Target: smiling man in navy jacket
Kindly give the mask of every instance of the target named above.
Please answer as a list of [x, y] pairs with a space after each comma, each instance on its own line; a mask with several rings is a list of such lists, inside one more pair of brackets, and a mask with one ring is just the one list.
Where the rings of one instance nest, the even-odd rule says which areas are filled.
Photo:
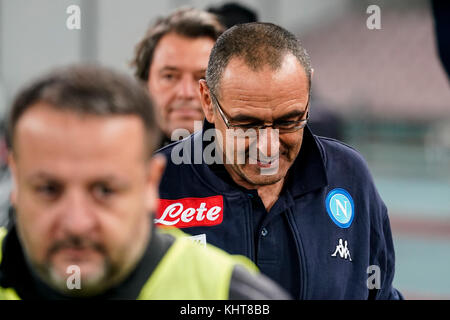
[[392, 285], [394, 274], [394, 250], [387, 210], [376, 189], [365, 162], [358, 152], [338, 141], [313, 135], [307, 126], [312, 70], [308, 55], [294, 35], [276, 25], [264, 23], [250, 23], [231, 28], [218, 39], [212, 51], [205, 80], [200, 81], [201, 101], [206, 120], [202, 131], [160, 150], [169, 160], [160, 189], [160, 207], [155, 220], [158, 225], [174, 225], [198, 239], [220, 247], [231, 253], [245, 255], [254, 261], [263, 272], [286, 289], [297, 299], [398, 299], [402, 296]]

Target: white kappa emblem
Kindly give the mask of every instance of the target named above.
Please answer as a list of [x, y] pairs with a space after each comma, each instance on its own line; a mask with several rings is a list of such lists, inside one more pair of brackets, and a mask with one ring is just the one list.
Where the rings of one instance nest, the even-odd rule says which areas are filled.
[[352, 261], [349, 250], [347, 246], [347, 240], [344, 241], [344, 245], [342, 239], [339, 239], [339, 243], [336, 247], [336, 249], [334, 253], [330, 256], [336, 257], [338, 253], [340, 257], [346, 260], [348, 257], [349, 261]]
[[197, 235], [191, 236], [186, 237], [193, 242], [202, 245], [204, 247], [206, 247], [206, 234], [201, 234]]

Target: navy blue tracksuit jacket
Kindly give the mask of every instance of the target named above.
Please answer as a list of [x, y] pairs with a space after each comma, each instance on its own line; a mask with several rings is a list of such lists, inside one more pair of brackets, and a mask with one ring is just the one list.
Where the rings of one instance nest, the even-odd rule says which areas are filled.
[[[361, 155], [349, 146], [335, 140], [313, 135], [306, 126], [302, 146], [297, 158], [288, 172], [286, 182], [278, 200], [268, 213], [255, 190], [248, 190], [235, 184], [221, 164], [206, 164], [197, 151], [207, 150], [211, 144], [202, 134], [213, 126], [205, 121], [204, 130], [159, 150], [167, 159], [167, 167], [160, 186], [160, 207], [155, 220], [158, 225], [177, 226], [186, 232], [233, 254], [245, 255], [255, 262], [262, 272], [281, 285], [296, 299], [399, 299], [401, 295], [392, 285], [395, 263], [394, 250], [387, 210], [376, 189], [366, 164]], [[179, 164], [181, 155], [184, 160]]]

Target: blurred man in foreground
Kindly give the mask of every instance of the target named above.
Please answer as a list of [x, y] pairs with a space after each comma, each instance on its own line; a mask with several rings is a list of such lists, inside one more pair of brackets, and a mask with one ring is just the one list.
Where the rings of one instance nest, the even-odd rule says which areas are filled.
[[286, 298], [284, 294], [268, 280], [251, 273], [251, 263], [243, 258], [234, 258], [215, 248], [203, 248], [189, 239], [160, 233], [153, 228], [152, 218], [157, 206], [157, 189], [166, 161], [160, 157], [151, 158], [159, 136], [151, 102], [145, 90], [132, 80], [108, 70], [91, 67], [70, 67], [43, 77], [21, 92], [12, 106], [8, 132], [11, 151], [9, 161], [14, 181], [12, 202], [16, 210], [15, 221], [9, 230], [0, 229], [0, 299], [66, 299], [74, 297], [93, 297], [103, 299], [207, 299]]
[[[166, 17], [158, 20], [148, 30], [145, 36], [136, 47], [136, 53], [133, 63], [135, 69], [135, 76], [146, 83], [148, 89], [154, 100], [161, 119], [161, 125], [164, 135], [161, 146], [171, 142], [172, 134], [176, 129], [184, 129], [185, 135], [194, 132], [194, 121], [198, 121], [200, 125], [204, 118], [200, 102], [198, 90], [198, 81], [204, 78], [210, 53], [215, 41], [224, 29], [215, 15], [201, 10], [187, 8], [178, 10]], [[179, 136], [173, 138], [178, 141]]]

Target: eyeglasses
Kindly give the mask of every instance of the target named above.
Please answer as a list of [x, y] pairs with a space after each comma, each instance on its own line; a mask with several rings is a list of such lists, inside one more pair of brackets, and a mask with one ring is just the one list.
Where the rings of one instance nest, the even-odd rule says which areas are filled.
[[[270, 127], [279, 130], [279, 133], [291, 133], [299, 130], [304, 128], [307, 124], [309, 117], [309, 111], [307, 111], [306, 118], [301, 120], [291, 121], [282, 121], [268, 125], [241, 124], [232, 124], [228, 118], [223, 111], [221, 106], [218, 100], [214, 94], [210, 90], [211, 97], [212, 97], [219, 112], [224, 122], [228, 129], [234, 128], [235, 129], [249, 130], [250, 129], [258, 130]], [[309, 97], [308, 102], [305, 110], [308, 110], [309, 106]]]

